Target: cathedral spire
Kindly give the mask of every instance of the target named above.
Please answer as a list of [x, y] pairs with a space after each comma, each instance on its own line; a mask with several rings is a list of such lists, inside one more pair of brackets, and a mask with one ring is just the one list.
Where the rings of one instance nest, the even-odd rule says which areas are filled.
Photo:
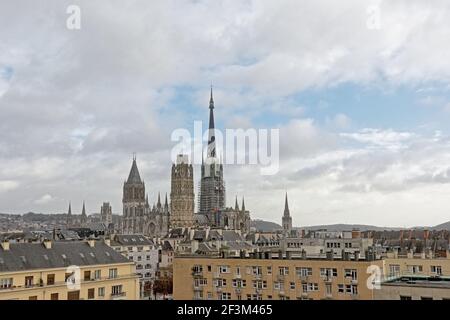
[[160, 191], [159, 193], [158, 191], [158, 195], [157, 208], [161, 208]]
[[289, 206], [288, 203], [288, 198], [287, 193], [286, 191], [285, 199], [285, 203], [284, 216], [288, 217], [289, 216], [290, 216]]
[[167, 193], [166, 191], [165, 198], [164, 208], [167, 209], [169, 208], [168, 203]]
[[72, 213], [71, 206], [71, 202], [69, 202], [68, 215], [71, 215]]
[[214, 108], [213, 91], [212, 84], [211, 86], [211, 92], [209, 106], [210, 111], [209, 120], [209, 125], [208, 146], [208, 150], [207, 157], [215, 158], [216, 154], [215, 135], [214, 113]]
[[84, 216], [86, 216], [85, 201], [83, 201], [82, 214]]
[[142, 183], [137, 165], [136, 160], [136, 156], [137, 155], [133, 154], [133, 161], [132, 165], [127, 182], [127, 183], [134, 184]]
[[235, 206], [235, 211], [239, 211], [239, 208], [237, 196], [236, 195]]
[[243, 212], [245, 212], [245, 208], [244, 197], [242, 199], [242, 208], [241, 208]]

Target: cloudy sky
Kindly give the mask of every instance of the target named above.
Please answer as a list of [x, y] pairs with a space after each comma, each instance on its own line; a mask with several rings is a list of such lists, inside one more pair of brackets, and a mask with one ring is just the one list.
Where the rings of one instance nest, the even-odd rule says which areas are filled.
[[[69, 200], [75, 212], [79, 212], [84, 199], [89, 213], [98, 212], [102, 201], [111, 201], [114, 212], [121, 212], [121, 187], [129, 172], [133, 152], [137, 153], [139, 167], [151, 200], [155, 200], [158, 192], [170, 192], [171, 134], [175, 128], [193, 129], [193, 120], [208, 120], [209, 84], [214, 83], [217, 127], [222, 128], [280, 128], [280, 171], [274, 176], [261, 176], [258, 166], [226, 166], [225, 171], [228, 206], [244, 195], [252, 217], [280, 222], [284, 203], [284, 192], [288, 192], [294, 225], [357, 223], [391, 226], [433, 225], [450, 220], [450, 2], [446, 0], [299, 1], [295, 0], [197, 1], [168, 0], [154, 1], [49, 1], [0, 1], [0, 212], [21, 213], [29, 211], [51, 213], [66, 212]], [[67, 29], [67, 7], [74, 4], [81, 8], [81, 30]]]

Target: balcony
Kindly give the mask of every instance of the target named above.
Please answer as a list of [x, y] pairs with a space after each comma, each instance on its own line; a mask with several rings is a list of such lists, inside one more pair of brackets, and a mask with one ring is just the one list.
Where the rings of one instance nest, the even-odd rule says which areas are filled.
[[356, 285], [358, 284], [358, 280], [356, 279], [352, 279], [351, 282], [351, 284]]
[[299, 278], [302, 283], [306, 283], [309, 282], [309, 276], [299, 276]]
[[242, 277], [242, 275], [240, 274], [236, 274], [235, 277], [237, 279], [241, 279]]
[[222, 292], [223, 290], [223, 288], [221, 287], [217, 287], [215, 288], [216, 292]]
[[195, 292], [196, 291], [203, 291], [203, 288], [199, 286], [195, 286], [195, 284], [193, 288]]
[[221, 274], [219, 272], [215, 272], [213, 275], [213, 278], [217, 278], [215, 279], [220, 278], [221, 278]]

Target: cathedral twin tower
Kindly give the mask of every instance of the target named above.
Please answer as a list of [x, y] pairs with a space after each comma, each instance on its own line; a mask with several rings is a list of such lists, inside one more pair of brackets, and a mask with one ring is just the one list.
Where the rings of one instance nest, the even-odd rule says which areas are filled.
[[238, 229], [245, 233], [249, 230], [250, 222], [249, 212], [245, 210], [244, 204], [241, 210], [237, 206], [233, 208], [225, 208], [225, 184], [223, 178], [223, 165], [218, 159], [216, 155], [213, 94], [211, 88], [208, 143], [206, 159], [202, 159], [199, 201], [199, 214], [194, 214], [195, 202], [193, 172], [193, 166], [189, 162], [187, 155], [178, 155], [176, 162], [172, 166], [171, 180], [170, 209], [166, 195], [164, 207], [161, 203], [159, 194], [157, 204], [150, 207], [145, 190], [145, 185], [140, 177], [136, 162], [136, 158], [134, 157], [128, 180], [124, 182], [123, 191], [123, 216], [122, 225], [124, 234], [132, 234], [139, 233], [153, 237], [165, 236], [170, 228], [199, 226], [200, 225]]

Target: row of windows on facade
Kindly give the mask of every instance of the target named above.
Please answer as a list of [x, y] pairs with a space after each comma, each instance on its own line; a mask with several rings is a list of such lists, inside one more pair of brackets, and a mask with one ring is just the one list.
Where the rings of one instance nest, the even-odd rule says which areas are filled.
[[[358, 285], [350, 285], [338, 284], [337, 288], [337, 292], [341, 294], [358, 295]], [[317, 283], [302, 284], [302, 292], [305, 293], [315, 292], [319, 291], [319, 287]], [[263, 296], [261, 293], [257, 293], [253, 294], [246, 294], [247, 300], [262, 300]], [[221, 292], [217, 295], [219, 300], [231, 300], [231, 292]], [[196, 291], [194, 294], [194, 299], [203, 299], [203, 291]], [[326, 284], [326, 295], [331, 296], [332, 294], [332, 288], [331, 284]], [[282, 300], [289, 300], [290, 298], [288, 295], [280, 294], [279, 297]], [[207, 299], [213, 299], [213, 292], [206, 292]], [[236, 294], [236, 300], [242, 300], [242, 294]], [[267, 295], [267, 299], [269, 300], [273, 298], [272, 295]], [[297, 297], [297, 299], [311, 299], [306, 297]], [[295, 291], [295, 286], [294, 289], [290, 288]], [[284, 290], [281, 289], [280, 292]]]
[[[89, 270], [84, 271], [83, 280], [85, 281], [98, 280], [102, 279], [101, 270], [95, 270], [92, 272]], [[24, 287], [32, 287], [36, 285], [44, 285], [43, 279], [39, 279], [39, 283], [35, 283], [34, 276], [25, 276], [24, 281]], [[10, 288], [14, 286], [13, 278], [0, 278], [0, 289], [5, 289]], [[46, 285], [56, 285], [55, 278], [55, 274], [47, 274]], [[108, 279], [113, 279], [118, 277], [118, 272], [117, 268], [109, 269]], [[75, 281], [73, 277], [75, 273], [65, 273], [65, 282], [70, 281]]]
[[[393, 264], [389, 264], [389, 275], [391, 276], [395, 276], [400, 274], [401, 272], [400, 265]], [[421, 265], [407, 265], [408, 272], [413, 273], [422, 273], [423, 271], [423, 266]], [[430, 267], [430, 273], [438, 275], [442, 275], [442, 266], [433, 265], [431, 266]]]
[[[120, 296], [124, 295], [123, 289], [123, 285], [115, 285], [111, 287], [111, 296]], [[105, 297], [105, 287], [99, 287], [101, 288], [97, 288], [97, 298], [101, 298]], [[95, 299], [95, 288], [91, 288], [87, 290], [88, 294], [88, 299]], [[73, 292], [69, 292], [68, 295], [68, 300], [72, 300], [71, 299], [74, 295], [74, 293], [78, 300], [79, 296], [79, 291], [75, 291]], [[51, 293], [50, 296], [50, 300], [59, 300], [59, 294], [57, 293]], [[37, 296], [31, 296], [30, 295], [29, 300], [37, 300]]]
[[[357, 285], [347, 284], [337, 284], [337, 292], [340, 293], [357, 294]], [[302, 283], [301, 285], [303, 293], [313, 292], [319, 290], [319, 283]], [[246, 288], [247, 286], [247, 280], [243, 279], [232, 279], [232, 287], [237, 289]], [[267, 289], [267, 281], [263, 280], [252, 280], [252, 289]], [[222, 288], [227, 286], [227, 279], [215, 279], [213, 282], [213, 286], [217, 288]], [[194, 279], [194, 287], [198, 288], [206, 286], [208, 282], [206, 278], [200, 279]], [[274, 281], [273, 286], [274, 290], [284, 291], [285, 287], [284, 282], [280, 281]], [[327, 294], [332, 294], [332, 284], [326, 284], [326, 290]], [[289, 290], [296, 290], [296, 282], [289, 282]]]
[[[320, 277], [337, 277], [338, 273], [337, 268], [320, 268]], [[313, 275], [313, 269], [309, 267], [296, 267], [295, 270], [297, 276], [304, 277]], [[263, 275], [263, 267], [259, 266], [246, 266], [246, 273], [249, 275]], [[357, 269], [344, 269], [344, 277], [350, 277], [354, 280], [358, 279], [357, 278]], [[218, 267], [218, 273], [223, 274], [227, 274], [232, 272], [230, 266], [223, 265]], [[283, 276], [289, 275], [289, 267], [281, 266], [278, 269], [278, 275]], [[203, 272], [203, 265], [194, 265], [193, 272], [199, 274]], [[266, 270], [266, 275], [272, 275], [272, 267], [267, 265]], [[235, 274], [237, 275], [241, 275], [241, 267], [236, 267]], [[208, 272], [212, 272], [212, 266], [207, 266]]]

